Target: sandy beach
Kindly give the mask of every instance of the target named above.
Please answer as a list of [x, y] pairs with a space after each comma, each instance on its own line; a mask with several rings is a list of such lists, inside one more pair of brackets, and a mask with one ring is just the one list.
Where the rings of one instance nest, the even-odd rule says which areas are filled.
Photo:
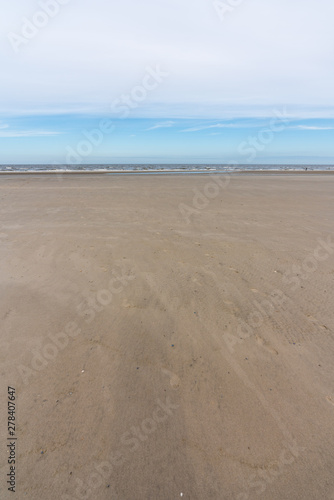
[[[0, 179], [1, 324], [0, 355], [1, 362], [0, 425], [1, 499], [60, 500], [191, 500], [226, 499], [303, 500], [334, 499], [334, 308], [334, 176], [325, 174], [235, 175], [2, 175]], [[15, 388], [15, 434], [8, 440], [7, 387]], [[15, 457], [15, 495], [8, 490], [9, 456]]]

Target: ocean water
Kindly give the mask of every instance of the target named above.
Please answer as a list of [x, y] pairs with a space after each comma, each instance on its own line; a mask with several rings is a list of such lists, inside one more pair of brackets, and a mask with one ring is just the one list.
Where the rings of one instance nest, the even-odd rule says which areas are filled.
[[0, 166], [0, 173], [74, 173], [79, 172], [112, 173], [207, 173], [257, 171], [263, 172], [270, 171], [334, 171], [334, 165], [252, 165], [246, 164], [242, 165], [220, 164], [130, 164], [115, 164], [71, 165], [52, 164], [26, 165], [8, 165], [4, 164]]

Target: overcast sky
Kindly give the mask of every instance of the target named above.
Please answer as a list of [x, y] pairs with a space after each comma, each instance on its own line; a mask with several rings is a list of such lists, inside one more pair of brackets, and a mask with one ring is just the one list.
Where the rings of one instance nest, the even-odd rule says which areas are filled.
[[[82, 132], [97, 127], [102, 118], [113, 119], [118, 133], [110, 134], [84, 161], [105, 161], [109, 158], [154, 157], [163, 161], [169, 156], [181, 161], [194, 156], [225, 161], [233, 154], [240, 159], [240, 143], [258, 128], [260, 132], [276, 111], [285, 109], [291, 120], [283, 132], [259, 152], [257, 159], [317, 156], [333, 157], [332, 141], [334, 124], [334, 53], [333, 34], [334, 0], [232, 0], [217, 2], [210, 0], [42, 0], [1, 1], [0, 40], [1, 75], [0, 161], [9, 162], [14, 158], [18, 161], [61, 161], [68, 147], [75, 148]], [[296, 142], [295, 151], [291, 144], [293, 137]], [[128, 95], [131, 103], [123, 105]]]

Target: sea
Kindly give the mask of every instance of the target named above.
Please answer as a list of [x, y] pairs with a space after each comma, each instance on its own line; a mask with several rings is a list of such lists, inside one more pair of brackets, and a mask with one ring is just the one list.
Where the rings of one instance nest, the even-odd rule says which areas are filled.
[[330, 171], [334, 171], [334, 165], [298, 165], [294, 164], [288, 165], [271, 164], [266, 165], [242, 164], [235, 165], [227, 164], [102, 164], [68, 165], [55, 164], [19, 165], [12, 165], [2, 164], [0, 167], [0, 174], [21, 173], [54, 173], [58, 174], [67, 173], [100, 173], [111, 174], [115, 173], [134, 174], [148, 174], [175, 173], [184, 174], [199, 173], [248, 172], [275, 172]]

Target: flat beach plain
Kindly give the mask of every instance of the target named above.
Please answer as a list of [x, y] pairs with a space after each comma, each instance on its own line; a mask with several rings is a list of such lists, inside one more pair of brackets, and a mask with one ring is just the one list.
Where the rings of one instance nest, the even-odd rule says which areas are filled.
[[7, 430], [7, 386], [16, 387], [17, 449], [17, 498], [30, 500], [101, 499], [137, 500], [142, 499], [269, 499], [334, 499], [334, 335], [334, 176], [313, 174], [247, 175], [215, 176], [197, 175], [68, 175], [0, 176], [1, 217], [1, 337], [0, 342], [1, 376], [1, 499], [14, 498], [3, 479], [9, 471], [6, 448]]

